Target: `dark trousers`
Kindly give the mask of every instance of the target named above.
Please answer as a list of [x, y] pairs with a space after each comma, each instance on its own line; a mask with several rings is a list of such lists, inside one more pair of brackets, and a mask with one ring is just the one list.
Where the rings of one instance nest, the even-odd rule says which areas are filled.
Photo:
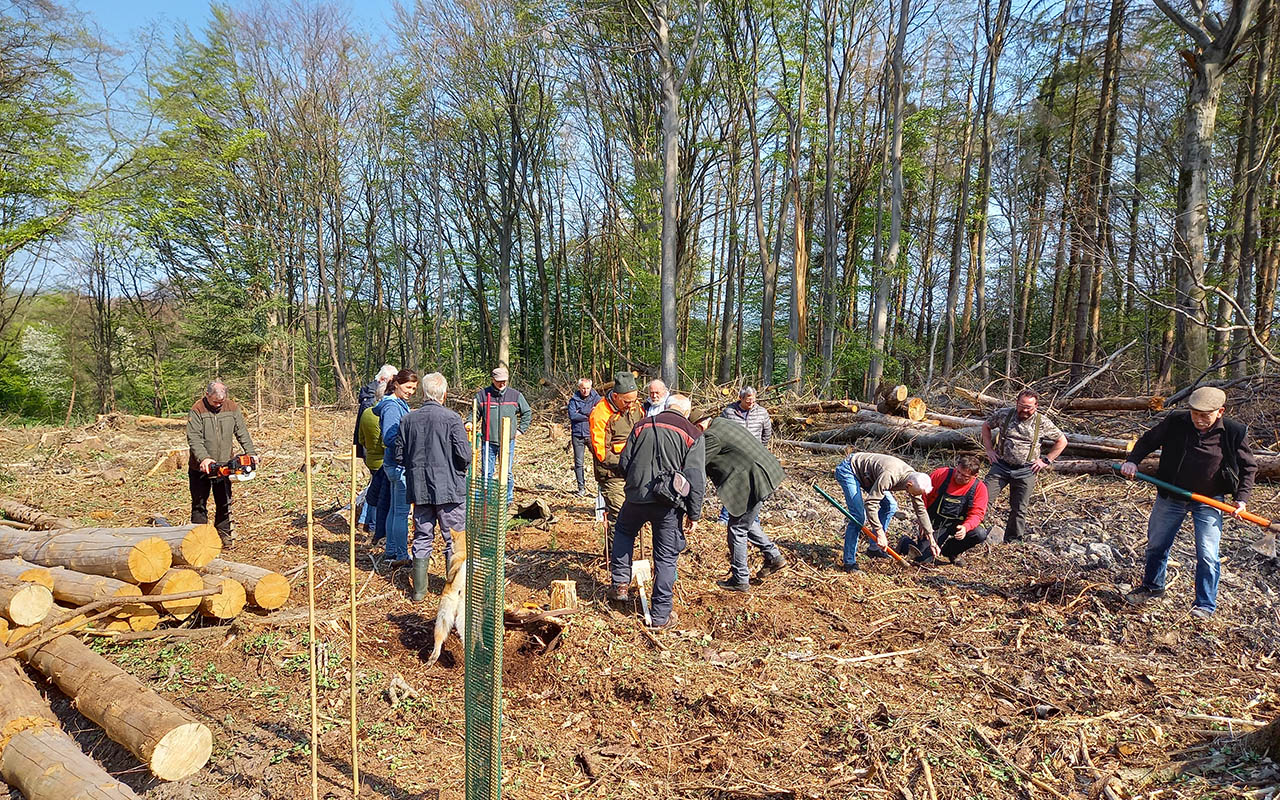
[[650, 611], [653, 625], [666, 624], [672, 610], [674, 585], [677, 575], [677, 559], [685, 544], [682, 528], [683, 516], [674, 508], [664, 503], [635, 503], [628, 500], [623, 505], [613, 529], [613, 545], [611, 553], [611, 578], [613, 586], [627, 586], [631, 582], [632, 555], [636, 537], [645, 523], [649, 523], [653, 532], [652, 548], [654, 577]]
[[207, 504], [211, 493], [215, 503], [215, 527], [220, 535], [225, 536], [229, 535], [232, 529], [231, 518], [231, 504], [232, 500], [231, 483], [229, 479], [212, 480], [207, 474], [189, 471], [189, 486], [191, 498], [191, 524], [208, 524]]
[[1006, 486], [1010, 488], [1009, 509], [1004, 536], [1004, 541], [1011, 541], [1023, 538], [1025, 531], [1025, 520], [1026, 510], [1036, 482], [1036, 476], [1029, 465], [1014, 467], [1001, 462], [995, 462], [991, 467], [985, 479], [990, 503], [995, 500]]
[[[386, 512], [390, 507], [382, 505], [383, 496], [389, 492], [389, 488], [386, 476], [380, 467], [372, 471], [372, 479], [366, 494], [367, 519], [373, 532], [373, 542], [383, 539], [386, 534], [385, 528]], [[378, 511], [384, 509], [380, 520]]]
[[584, 455], [588, 440], [584, 437], [572, 436], [572, 443], [575, 475], [577, 487], [581, 492], [585, 487], [585, 470]]

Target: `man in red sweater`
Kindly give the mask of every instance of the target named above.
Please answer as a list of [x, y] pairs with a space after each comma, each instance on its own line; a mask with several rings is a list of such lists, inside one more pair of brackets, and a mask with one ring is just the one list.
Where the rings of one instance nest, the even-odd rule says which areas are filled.
[[[954, 564], [963, 565], [961, 554], [985, 540], [989, 529], [978, 527], [984, 518], [989, 503], [986, 484], [976, 479], [983, 463], [974, 455], [960, 455], [952, 467], [943, 467], [933, 471], [930, 476], [933, 489], [923, 498], [936, 537], [937, 555], [945, 556]], [[905, 554], [910, 547], [915, 547], [922, 553], [917, 560], [923, 563], [933, 563], [936, 554], [929, 542], [905, 536], [899, 542], [898, 552]]]

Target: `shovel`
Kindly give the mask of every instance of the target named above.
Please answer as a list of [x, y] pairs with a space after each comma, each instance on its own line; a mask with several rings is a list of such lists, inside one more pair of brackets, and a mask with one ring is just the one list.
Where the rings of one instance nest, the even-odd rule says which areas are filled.
[[[1252, 545], [1250, 549], [1274, 560], [1277, 556], [1276, 544], [1277, 532], [1280, 532], [1280, 521], [1272, 521], [1247, 511], [1237, 513], [1235, 506], [1217, 500], [1211, 497], [1192, 492], [1154, 477], [1137, 472], [1135, 478], [1154, 485], [1183, 499], [1190, 500], [1219, 509], [1235, 517], [1262, 527], [1266, 530], [1264, 536]], [[1114, 462], [1111, 467], [1119, 472], [1122, 465]]]
[[647, 626], [652, 624], [647, 591], [653, 577], [651, 562], [647, 559], [633, 561], [632, 568], [632, 575], [637, 586], [637, 590], [641, 602], [644, 619]]
[[[833, 506], [839, 510], [851, 521], [856, 523], [860, 522], [843, 505], [817, 485], [815, 483], [812, 488], [816, 491]], [[881, 549], [901, 565], [907, 565], [906, 560], [891, 547]], [[878, 543], [876, 538], [865, 524], [862, 524], [861, 533], [864, 538], [873, 543]]]

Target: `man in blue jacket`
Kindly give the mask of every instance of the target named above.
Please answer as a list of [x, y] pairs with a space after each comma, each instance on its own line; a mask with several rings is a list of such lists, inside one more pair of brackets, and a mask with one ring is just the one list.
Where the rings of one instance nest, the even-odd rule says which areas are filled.
[[482, 455], [486, 476], [490, 478], [497, 474], [501, 451], [503, 418], [511, 419], [509, 440], [505, 443], [509, 448], [511, 463], [508, 469], [507, 505], [512, 502], [514, 486], [514, 447], [516, 438], [528, 431], [532, 418], [531, 408], [522, 393], [509, 386], [509, 370], [501, 365], [491, 370], [492, 383], [478, 392], [474, 400], [474, 406], [484, 445]]
[[590, 440], [589, 419], [591, 412], [600, 400], [600, 395], [594, 390], [591, 378], [583, 377], [578, 381], [577, 390], [570, 395], [567, 405], [567, 411], [571, 426], [571, 435], [574, 458], [574, 465], [578, 497], [586, 496], [584, 454]]
[[423, 377], [421, 384], [425, 398], [422, 406], [403, 417], [399, 425], [399, 434], [393, 449], [395, 461], [404, 469], [407, 499], [413, 505], [414, 533], [412, 543], [412, 580], [414, 601], [421, 601], [427, 593], [428, 567], [438, 522], [445, 545], [446, 573], [453, 556], [453, 534], [465, 529], [466, 472], [472, 457], [470, 442], [459, 415], [443, 406], [447, 390], [447, 381], [441, 373], [432, 373]]

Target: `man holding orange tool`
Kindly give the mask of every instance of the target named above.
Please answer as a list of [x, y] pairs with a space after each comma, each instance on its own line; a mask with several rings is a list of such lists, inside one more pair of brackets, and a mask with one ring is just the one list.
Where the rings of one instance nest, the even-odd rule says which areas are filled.
[[1175, 538], [1188, 513], [1193, 521], [1196, 548], [1195, 601], [1190, 614], [1203, 620], [1214, 614], [1220, 572], [1219, 549], [1223, 518], [1224, 496], [1231, 493], [1235, 502], [1233, 517], [1243, 514], [1255, 481], [1256, 461], [1247, 443], [1248, 431], [1242, 423], [1224, 418], [1225, 392], [1215, 387], [1200, 387], [1188, 399], [1189, 410], [1170, 413], [1137, 441], [1120, 471], [1126, 478], [1134, 478], [1143, 459], [1158, 448], [1161, 452], [1157, 473], [1159, 492], [1149, 518], [1143, 584], [1124, 597], [1128, 603], [1139, 606], [1164, 594], [1168, 556]]

